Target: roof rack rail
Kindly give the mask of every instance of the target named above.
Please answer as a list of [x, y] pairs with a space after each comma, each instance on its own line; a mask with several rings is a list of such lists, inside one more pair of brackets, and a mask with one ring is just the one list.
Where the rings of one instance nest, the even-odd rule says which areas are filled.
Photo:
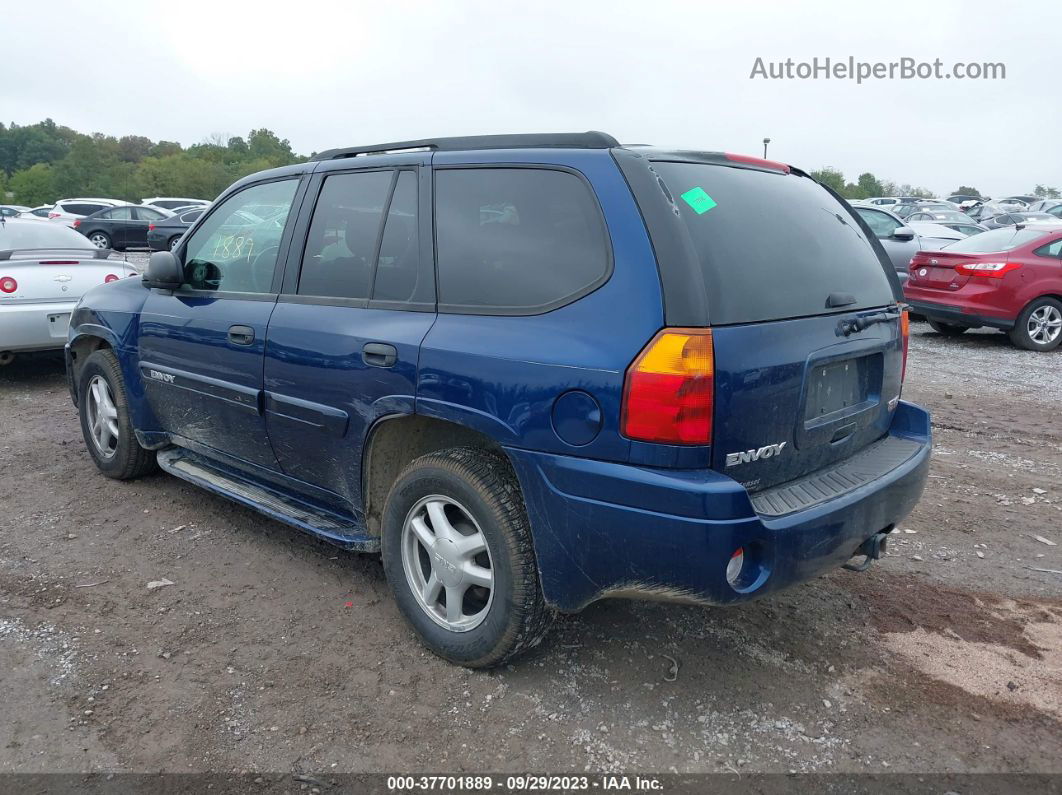
[[541, 133], [451, 137], [376, 144], [367, 146], [347, 147], [326, 150], [312, 157], [311, 161], [321, 161], [375, 154], [414, 150], [437, 151], [453, 151], [481, 149], [538, 148], [569, 148], [604, 149], [620, 146], [619, 142], [612, 136], [602, 132], [590, 131], [582, 133]]

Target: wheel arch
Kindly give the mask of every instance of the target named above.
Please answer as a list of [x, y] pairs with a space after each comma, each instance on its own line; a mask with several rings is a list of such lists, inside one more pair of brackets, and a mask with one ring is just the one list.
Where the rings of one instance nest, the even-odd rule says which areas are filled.
[[117, 342], [111, 336], [108, 330], [102, 327], [98, 327], [81, 331], [66, 344], [66, 359], [67, 379], [74, 405], [77, 406], [79, 401], [77, 386], [80, 380], [80, 375], [85, 362], [94, 351], [103, 349], [114, 350]]
[[369, 432], [362, 459], [362, 490], [365, 525], [369, 533], [379, 535], [381, 531], [381, 519], [388, 492], [402, 470], [415, 459], [430, 453], [456, 447], [475, 447], [501, 454], [508, 460], [504, 450], [498, 442], [486, 434], [459, 423], [418, 414], [388, 415], [376, 421]]

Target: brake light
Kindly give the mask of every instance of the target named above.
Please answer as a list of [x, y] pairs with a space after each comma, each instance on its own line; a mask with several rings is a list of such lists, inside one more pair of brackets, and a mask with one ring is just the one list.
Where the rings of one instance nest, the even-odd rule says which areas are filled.
[[909, 328], [910, 324], [909, 317], [909, 311], [906, 307], [901, 310], [900, 327], [902, 339], [902, 357], [901, 382], [903, 382], [905, 378], [909, 347]]
[[756, 167], [779, 171], [784, 173], [789, 174], [791, 170], [789, 165], [779, 162], [740, 154], [725, 153], [726, 159], [735, 162], [751, 165]]
[[955, 266], [956, 271], [961, 274], [969, 276], [979, 276], [988, 278], [1001, 279], [1005, 273], [1012, 271], [1021, 267], [1020, 263], [1010, 262], [972, 262], [968, 263], [961, 263]]
[[46, 261], [42, 260], [37, 264], [44, 265], [78, 265], [80, 261], [74, 260], [50, 260]]
[[0, 277], [0, 291], [6, 294], [10, 294], [16, 291], [18, 286], [16, 281], [13, 277]]
[[81, 223], [81, 219], [75, 219], [73, 222], [73, 228], [75, 228], [79, 227]]
[[152, 231], [156, 228], [154, 223], [149, 223], [148, 230], [148, 231]]
[[109, 274], [105, 276], [104, 282], [108, 283], [119, 280], [119, 276], [113, 274]]
[[671, 328], [660, 331], [635, 359], [626, 372], [622, 405], [621, 430], [628, 438], [650, 442], [683, 445], [706, 445], [711, 443], [714, 384], [714, 356], [711, 330], [700, 328]]

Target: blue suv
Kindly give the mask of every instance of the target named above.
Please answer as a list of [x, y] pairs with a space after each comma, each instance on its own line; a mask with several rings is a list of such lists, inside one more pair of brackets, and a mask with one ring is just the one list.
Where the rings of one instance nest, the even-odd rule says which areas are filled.
[[69, 382], [89, 452], [104, 475], [123, 480], [162, 470], [351, 550], [380, 553], [396, 602], [426, 647], [449, 660], [472, 668], [499, 664], [540, 641], [557, 611], [576, 611], [605, 596], [666, 597], [710, 606], [745, 602], [844, 564], [863, 569], [879, 555], [886, 535], [916, 504], [927, 478], [931, 427], [926, 411], [900, 399], [908, 330], [895, 272], [866, 222], [835, 194], [792, 166], [744, 156], [620, 145], [610, 135], [591, 133], [434, 139], [327, 151], [307, 162], [248, 176], [223, 193], [172, 250], [154, 253], [143, 280], [121, 280], [87, 292], [73, 315], [66, 350]]

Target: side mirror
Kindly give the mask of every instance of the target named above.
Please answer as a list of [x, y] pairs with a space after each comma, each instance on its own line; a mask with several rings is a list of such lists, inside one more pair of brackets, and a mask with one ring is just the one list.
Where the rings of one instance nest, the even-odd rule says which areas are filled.
[[169, 251], [157, 251], [151, 255], [147, 269], [142, 281], [144, 285], [150, 288], [169, 289], [177, 289], [183, 282], [183, 267], [175, 255]]
[[892, 234], [892, 237], [897, 240], [906, 241], [914, 240], [915, 234], [914, 230], [906, 226], [902, 226], [895, 229]]

